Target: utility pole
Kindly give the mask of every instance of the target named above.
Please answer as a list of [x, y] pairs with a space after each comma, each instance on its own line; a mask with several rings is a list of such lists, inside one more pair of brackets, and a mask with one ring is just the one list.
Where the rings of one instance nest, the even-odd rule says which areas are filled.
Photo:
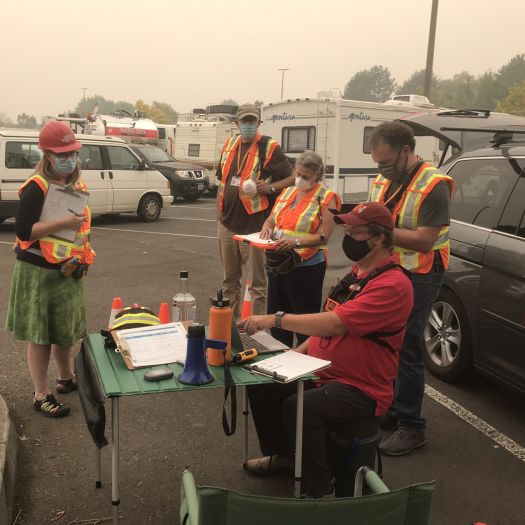
[[431, 17], [427, 52], [427, 57], [425, 74], [424, 95], [428, 98], [430, 98], [433, 74], [433, 66], [434, 50], [437, 18], [438, 4], [438, 0], [432, 0]]
[[85, 102], [86, 98], [86, 90], [89, 89], [85, 87], [80, 89], [83, 91], [83, 99]]
[[284, 84], [284, 77], [285, 71], [289, 71], [291, 69], [287, 68], [278, 68], [278, 70], [282, 72], [281, 92], [281, 100], [283, 100]]

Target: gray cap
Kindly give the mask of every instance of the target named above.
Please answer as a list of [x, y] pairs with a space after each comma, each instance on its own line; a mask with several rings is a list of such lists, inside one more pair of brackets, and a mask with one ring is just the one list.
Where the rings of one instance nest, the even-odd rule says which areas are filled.
[[256, 118], [260, 121], [260, 111], [259, 107], [254, 104], [244, 104], [239, 106], [237, 110], [236, 117], [240, 120], [246, 117], [251, 116]]

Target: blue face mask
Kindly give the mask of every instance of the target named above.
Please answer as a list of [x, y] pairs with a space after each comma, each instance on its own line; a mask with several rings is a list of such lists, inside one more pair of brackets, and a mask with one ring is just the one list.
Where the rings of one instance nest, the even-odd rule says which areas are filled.
[[240, 135], [244, 138], [252, 138], [256, 135], [257, 131], [258, 124], [256, 122], [252, 123], [242, 123], [242, 121], [239, 125]]
[[77, 158], [61, 159], [57, 158], [55, 162], [54, 169], [60, 174], [66, 176], [71, 175], [74, 171], [77, 165]]

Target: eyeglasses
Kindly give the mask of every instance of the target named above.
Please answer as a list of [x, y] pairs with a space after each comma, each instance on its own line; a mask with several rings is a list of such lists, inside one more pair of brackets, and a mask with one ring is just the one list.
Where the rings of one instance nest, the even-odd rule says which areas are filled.
[[56, 158], [54, 159], [62, 160], [77, 159], [79, 155], [78, 151], [73, 151], [75, 152], [70, 152], [59, 154], [49, 154], [49, 157]]

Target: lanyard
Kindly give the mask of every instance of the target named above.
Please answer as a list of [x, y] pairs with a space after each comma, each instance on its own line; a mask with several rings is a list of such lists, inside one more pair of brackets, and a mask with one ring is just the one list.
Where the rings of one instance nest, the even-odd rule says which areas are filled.
[[237, 151], [237, 174], [238, 178], [240, 176], [248, 155], [252, 147], [256, 140], [255, 136], [247, 150], [242, 159], [240, 158], [242, 146], [242, 142], [243, 141], [239, 140], [239, 145]]

